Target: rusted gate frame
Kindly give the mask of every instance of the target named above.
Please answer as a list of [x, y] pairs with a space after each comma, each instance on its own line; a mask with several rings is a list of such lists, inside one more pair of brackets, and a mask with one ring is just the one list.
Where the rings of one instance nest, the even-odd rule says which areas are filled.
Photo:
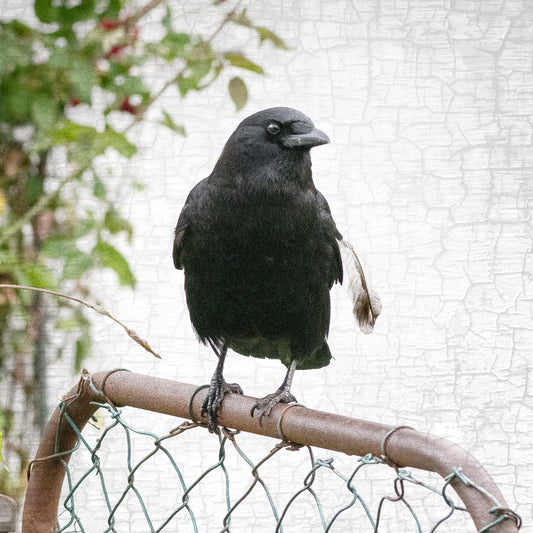
[[[293, 442], [361, 456], [370, 453], [377, 457], [385, 455], [397, 467], [411, 467], [434, 472], [446, 477], [459, 467], [468, 478], [494, 496], [503, 508], [508, 507], [498, 488], [483, 467], [464, 449], [442, 438], [418, 432], [410, 428], [391, 426], [305, 408], [297, 405], [289, 408], [285, 405], [276, 405], [270, 416], [263, 419], [263, 426], [249, 414], [256, 401], [253, 397], [230, 394], [225, 397], [218, 421], [225, 427], [280, 439], [280, 431], [285, 439]], [[199, 420], [205, 390], [199, 391], [197, 386], [119, 370], [91, 375], [84, 373], [79, 384], [63, 398], [68, 405], [67, 412], [80, 431], [98, 408], [90, 402], [111, 402], [117, 406], [129, 406], [188, 419], [192, 416]], [[66, 469], [58, 458], [46, 458], [58, 452], [71, 450], [77, 442], [77, 435], [70, 425], [63, 420], [59, 407], [52, 415], [44, 434], [31, 470], [23, 514], [23, 533], [49, 533], [55, 531], [60, 495]], [[455, 477], [450, 483], [469, 511], [478, 530], [495, 521], [494, 501], [485, 494]], [[518, 529], [516, 520], [506, 519], [490, 528], [490, 533], [516, 533]], [[68, 462], [70, 453], [61, 458]]]

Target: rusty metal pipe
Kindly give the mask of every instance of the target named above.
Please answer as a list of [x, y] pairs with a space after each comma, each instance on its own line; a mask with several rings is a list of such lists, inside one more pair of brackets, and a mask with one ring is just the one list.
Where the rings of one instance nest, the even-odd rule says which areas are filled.
[[[411, 467], [434, 472], [446, 477], [459, 466], [467, 477], [497, 498], [501, 507], [507, 507], [504, 498], [484, 468], [467, 452], [460, 447], [444, 439], [408, 428], [391, 426], [305, 408], [297, 405], [289, 408], [285, 405], [275, 405], [269, 417], [264, 418], [262, 427], [257, 418], [251, 418], [250, 412], [257, 399], [243, 395], [227, 394], [219, 414], [219, 423], [227, 427], [280, 439], [280, 429], [285, 440], [360, 456], [370, 453], [378, 457], [385, 453], [389, 461], [400, 467]], [[61, 410], [57, 409], [51, 417], [31, 470], [23, 515], [23, 533], [49, 533], [55, 529], [60, 493], [65, 471], [58, 459], [38, 460], [60, 451], [70, 450], [76, 443], [76, 434], [65, 421], [61, 422]], [[117, 406], [129, 406], [189, 419], [189, 402], [192, 414], [199, 420], [205, 391], [200, 391], [190, 403], [190, 397], [198, 390], [198, 386], [122, 371], [111, 373], [105, 372], [92, 375], [92, 382], [98, 391], [102, 390], [106, 397]], [[489, 512], [495, 503], [483, 493], [455, 478], [451, 484], [467, 508], [478, 530], [495, 521], [495, 516]], [[67, 411], [80, 430], [97, 409], [89, 402], [104, 401], [104, 395], [91, 389], [87, 374], [66, 397], [74, 397]], [[514, 520], [504, 520], [490, 529], [490, 533], [515, 533], [519, 530]], [[62, 428], [56, 445], [59, 423]], [[68, 461], [69, 455], [62, 458]]]
[[[65, 474], [65, 468], [62, 461], [68, 462], [71, 454], [56, 456], [62, 452], [72, 450], [76, 445], [78, 438], [71, 425], [64, 420], [61, 408], [57, 407], [51, 417], [43, 434], [34, 460], [30, 465], [29, 476], [23, 511], [22, 531], [26, 533], [50, 533], [56, 531], [59, 500]], [[78, 428], [82, 430], [85, 425], [98, 408], [90, 402], [105, 401], [104, 397], [93, 390], [89, 386], [89, 375], [84, 373], [77, 386], [71, 389], [63, 398], [63, 402], [69, 405], [66, 411]]]

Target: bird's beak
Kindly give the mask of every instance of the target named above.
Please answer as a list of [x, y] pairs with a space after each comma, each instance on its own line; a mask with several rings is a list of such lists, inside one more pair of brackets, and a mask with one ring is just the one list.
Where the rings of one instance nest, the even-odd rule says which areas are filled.
[[288, 148], [300, 148], [309, 149], [313, 147], [329, 143], [330, 141], [329, 137], [322, 131], [316, 128], [306, 133], [302, 133], [286, 136], [281, 141], [282, 145]]

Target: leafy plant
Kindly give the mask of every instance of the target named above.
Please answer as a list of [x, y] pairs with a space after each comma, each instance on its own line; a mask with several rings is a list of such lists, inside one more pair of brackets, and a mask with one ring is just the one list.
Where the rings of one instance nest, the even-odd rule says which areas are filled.
[[[88, 278], [96, 269], [110, 269], [120, 285], [135, 288], [135, 274], [116, 242], [132, 240], [133, 228], [115, 204], [111, 175], [103, 175], [96, 163], [112, 151], [131, 159], [139, 149], [126, 135], [134, 125], [146, 119], [146, 114], [166, 91], [175, 86], [183, 99], [192, 91], [203, 91], [217, 81], [224, 70], [234, 71], [227, 91], [237, 110], [245, 106], [248, 88], [238, 72], [263, 75], [263, 68], [237, 50], [220, 49], [215, 43], [217, 36], [236, 25], [247, 28], [258, 37], [258, 46], [266, 42], [285, 50], [284, 41], [268, 29], [254, 24], [245, 11], [221, 0], [200, 9], [218, 10], [219, 24], [210, 35], [195, 34], [175, 27], [177, 3], [151, 0], [137, 10], [124, 0], [35, 0], [34, 13], [40, 22], [36, 28], [18, 20], [0, 23], [0, 43], [3, 58], [0, 64], [0, 284], [30, 285], [94, 299]], [[19, 459], [19, 468], [9, 479], [4, 468], [0, 472], [0, 492], [19, 492], [9, 484], [19, 484], [29, 453], [24, 435], [33, 422], [42, 429], [47, 417], [46, 405], [47, 323], [64, 336], [58, 358], [70, 352], [73, 369], [79, 372], [91, 345], [90, 322], [79, 307], [68, 300], [50, 301], [45, 293], [25, 292], [0, 286], [0, 387], [3, 392], [0, 410], [0, 430], [4, 445], [4, 459], [15, 454]], [[155, 61], [165, 64], [170, 75], [159, 87], [143, 75], [143, 67]], [[185, 136], [185, 127], [171, 110], [160, 110], [159, 125]], [[158, 16], [162, 37], [153, 41], [144, 36], [140, 23], [148, 16]], [[85, 109], [99, 126], [78, 123], [75, 110]], [[29, 415], [17, 420], [21, 402]], [[127, 117], [129, 121], [121, 131], [115, 125]], [[61, 171], [51, 161], [62, 160]]]

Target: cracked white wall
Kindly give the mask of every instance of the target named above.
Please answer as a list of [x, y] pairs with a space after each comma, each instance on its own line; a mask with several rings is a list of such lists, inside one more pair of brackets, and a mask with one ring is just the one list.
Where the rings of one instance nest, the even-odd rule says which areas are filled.
[[[352, 322], [348, 297], [342, 289], [334, 289], [330, 344], [335, 358], [327, 369], [297, 373], [292, 392], [309, 407], [396, 425], [404, 424], [446, 437], [469, 450], [490, 472], [511, 505], [529, 522], [533, 513], [533, 465], [530, 452], [533, 444], [532, 356], [532, 256], [531, 217], [533, 156], [533, 8], [529, 1], [368, 0], [355, 2], [336, 0], [293, 2], [275, 0], [249, 4], [250, 17], [284, 37], [292, 49], [288, 52], [262, 50], [248, 54], [264, 66], [268, 76], [249, 79], [251, 100], [236, 117], [226, 95], [223, 80], [212, 92], [193, 95], [184, 102], [169, 96], [163, 105], [187, 125], [188, 137], [183, 140], [147, 126], [136, 134], [145, 147], [132, 164], [123, 166], [119, 173], [144, 176], [149, 188], [134, 197], [123, 196], [124, 212], [136, 220], [137, 231], [130, 254], [140, 284], [136, 292], [118, 291], [107, 276], [101, 277], [101, 301], [160, 350], [164, 361], [154, 361], [123, 339], [122, 333], [99, 321], [95, 328], [101, 339], [88, 366], [93, 371], [123, 366], [133, 370], [195, 383], [207, 383], [216, 363], [208, 348], [197, 346], [185, 306], [181, 273], [173, 271], [170, 256], [173, 227], [189, 189], [209, 173], [226, 138], [243, 117], [265, 106], [288, 105], [307, 113], [332, 139], [331, 145], [313, 150], [315, 182], [329, 201], [339, 229], [362, 254], [384, 306], [373, 335], [363, 336]], [[227, 379], [239, 381], [248, 395], [263, 395], [277, 387], [284, 372], [279, 362], [228, 356]], [[214, 21], [184, 14], [184, 23], [207, 28]]]

